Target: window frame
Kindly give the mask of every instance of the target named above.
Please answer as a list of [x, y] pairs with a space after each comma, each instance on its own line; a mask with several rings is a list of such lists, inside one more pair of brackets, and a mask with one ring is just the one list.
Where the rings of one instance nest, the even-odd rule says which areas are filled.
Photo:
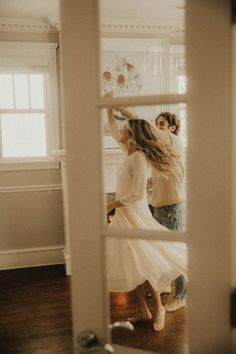
[[[0, 170], [13, 170], [26, 169], [57, 168], [59, 164], [55, 155], [54, 154], [54, 150], [58, 150], [60, 147], [58, 95], [57, 71], [57, 55], [56, 50], [59, 44], [55, 43], [33, 43], [11, 42], [0, 42], [0, 65], [2, 74], [4, 72], [4, 68], [6, 68], [6, 73], [10, 73], [11, 69], [14, 73], [22, 71], [28, 74], [37, 73], [42, 73], [44, 76], [44, 83], [45, 107], [44, 111], [45, 115], [46, 143], [46, 149], [47, 155], [42, 157], [16, 157], [4, 158], [1, 151], [0, 162]], [[21, 110], [17, 110], [19, 113]]]

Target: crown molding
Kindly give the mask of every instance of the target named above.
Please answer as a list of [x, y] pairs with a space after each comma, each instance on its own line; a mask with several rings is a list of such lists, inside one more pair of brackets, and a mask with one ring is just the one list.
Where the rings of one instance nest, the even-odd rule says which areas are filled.
[[141, 19], [135, 20], [114, 19], [110, 19], [106, 18], [108, 19], [103, 19], [100, 25], [100, 29], [102, 34], [109, 34], [113, 33], [114, 34], [118, 33], [123, 34], [136, 34], [167, 35], [172, 36], [183, 37], [185, 32], [183, 23], [175, 22], [171, 20], [165, 21], [166, 22], [160, 21], [155, 21], [146, 19], [146, 20]]
[[0, 17], [0, 32], [14, 32], [47, 33], [58, 33], [58, 24], [56, 23], [52, 24], [49, 19], [42, 19], [34, 18], [30, 19], [26, 18], [6, 18]]
[[[184, 37], [184, 27], [183, 23], [178, 22], [170, 20], [161, 21], [161, 20], [154, 21], [152, 18], [151, 20], [145, 19], [141, 19], [133, 20], [126, 19], [102, 18], [100, 26], [100, 30], [102, 35], [123, 34], [123, 35], [127, 34], [154, 35], [168, 35], [174, 37]], [[42, 19], [36, 18], [28, 19], [30, 18], [6, 18], [0, 17], [0, 32], [28, 32], [33, 33], [58, 33], [60, 29], [60, 25], [52, 19], [46, 18]]]

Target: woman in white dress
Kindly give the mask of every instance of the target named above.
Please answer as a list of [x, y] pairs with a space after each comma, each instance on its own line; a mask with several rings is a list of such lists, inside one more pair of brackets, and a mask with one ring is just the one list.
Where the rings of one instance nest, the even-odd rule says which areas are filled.
[[[165, 310], [161, 302], [160, 293], [175, 279], [181, 274], [186, 274], [187, 268], [187, 254], [185, 245], [177, 242], [166, 242], [149, 240], [109, 238], [107, 242], [107, 266], [108, 290], [112, 292], [128, 292], [134, 290], [138, 301], [138, 314], [128, 320], [135, 322], [145, 319], [151, 319], [152, 315], [145, 300], [142, 285], [145, 281], [152, 296], [155, 306], [155, 312], [153, 316], [153, 331], [160, 331], [164, 328]], [[171, 149], [156, 138], [152, 131], [151, 125], [147, 121], [140, 119], [130, 119], [123, 128], [119, 131], [112, 109], [108, 109], [108, 119], [114, 137], [122, 146], [125, 153], [124, 159], [118, 171], [116, 199], [107, 205], [107, 212], [116, 209], [111, 225], [113, 227], [126, 227], [143, 229], [168, 230], [160, 224], [153, 218], [148, 206], [146, 187], [147, 183], [149, 165], [167, 174], [175, 160], [175, 154]]]

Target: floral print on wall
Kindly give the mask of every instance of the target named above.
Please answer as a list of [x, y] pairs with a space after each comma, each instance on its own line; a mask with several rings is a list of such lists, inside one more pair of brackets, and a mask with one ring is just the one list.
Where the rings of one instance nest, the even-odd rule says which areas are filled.
[[126, 95], [126, 94], [133, 95], [137, 94], [142, 87], [143, 83], [140, 75], [133, 64], [129, 62], [126, 58], [119, 58], [111, 67], [106, 69], [102, 74], [102, 80], [103, 94], [112, 90], [115, 96]]

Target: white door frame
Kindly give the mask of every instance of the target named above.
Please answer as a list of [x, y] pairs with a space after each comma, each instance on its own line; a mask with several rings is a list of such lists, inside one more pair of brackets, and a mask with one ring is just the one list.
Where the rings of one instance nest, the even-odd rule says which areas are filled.
[[230, 351], [227, 346], [230, 342], [229, 300], [230, 296], [230, 256], [232, 217], [232, 115], [231, 101], [232, 89], [231, 83], [232, 61], [231, 22], [230, 1], [218, 0], [213, 2], [210, 0], [192, 1], [188, 0], [186, 6], [187, 14], [186, 33], [188, 85], [188, 100], [189, 136], [188, 183], [189, 219], [189, 277], [191, 281], [189, 289], [189, 329], [190, 353], [226, 353]]
[[[189, 337], [190, 353], [229, 353], [230, 337], [229, 310], [230, 276], [231, 198], [232, 191], [231, 82], [231, 45], [230, 0], [186, 0], [186, 29], [188, 88], [188, 132], [189, 136], [188, 159], [188, 231], [182, 235], [176, 232], [166, 234], [147, 232], [135, 233], [131, 231], [123, 236], [165, 239], [188, 240], [189, 250]], [[185, 101], [187, 97], [173, 96], [156, 96], [114, 99], [110, 102], [99, 99], [98, 66], [98, 15], [97, 2], [93, 0], [61, 0], [61, 56], [63, 95], [63, 116], [65, 121], [68, 180], [69, 221], [70, 229], [72, 265], [72, 299], [74, 339], [82, 329], [92, 329], [104, 343], [109, 340], [108, 325], [107, 297], [105, 289], [103, 247], [104, 237], [109, 237], [109, 232], [104, 230], [104, 197], [102, 181], [102, 159], [99, 108], [107, 104], [152, 104]], [[117, 354], [128, 352], [134, 354], [139, 351], [123, 349], [117, 349]]]
[[[234, 24], [233, 27], [232, 49], [233, 63], [233, 71], [232, 75], [233, 79], [232, 105], [233, 109], [233, 143], [232, 141], [233, 147], [233, 216], [236, 212], [236, 102], [234, 98], [236, 94], [236, 24]], [[231, 269], [232, 269], [231, 275], [231, 279], [232, 290], [236, 288], [236, 219], [232, 218], [233, 225], [232, 230], [232, 247], [231, 251], [232, 263]], [[236, 328], [234, 328], [232, 334], [232, 341], [234, 350], [236, 353]]]
[[101, 152], [99, 111], [96, 105], [98, 99], [99, 91], [97, 76], [98, 68], [98, 50], [97, 35], [98, 31], [97, 18], [97, 6], [95, 0], [61, 0], [61, 61], [63, 114], [64, 120], [67, 161], [68, 205], [68, 218], [71, 242], [72, 274], [72, 289], [73, 329], [75, 337], [83, 328], [92, 328], [100, 338], [106, 337], [103, 312], [104, 304], [104, 296], [102, 271], [103, 267], [103, 256], [98, 250], [102, 249], [99, 234], [104, 220], [103, 205], [103, 194], [101, 169], [102, 163]]

